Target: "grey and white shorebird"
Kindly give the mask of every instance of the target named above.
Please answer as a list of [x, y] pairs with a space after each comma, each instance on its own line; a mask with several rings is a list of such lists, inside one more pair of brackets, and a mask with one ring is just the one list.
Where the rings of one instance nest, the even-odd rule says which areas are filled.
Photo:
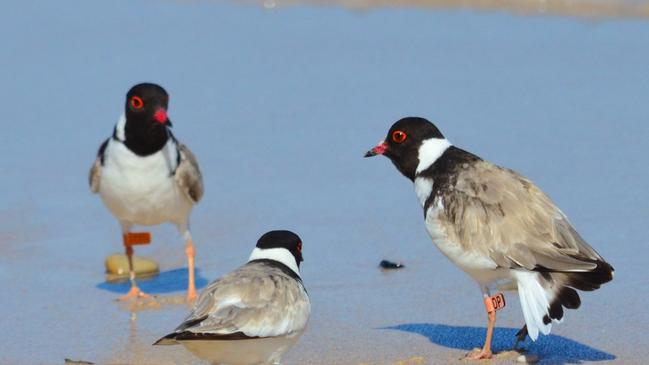
[[577, 309], [581, 302], [576, 290], [593, 291], [613, 278], [613, 269], [576, 231], [566, 217], [547, 195], [529, 180], [512, 170], [497, 166], [471, 153], [454, 146], [446, 139], [434, 124], [423, 118], [407, 117], [394, 123], [383, 141], [366, 153], [365, 157], [383, 155], [389, 158], [400, 172], [414, 183], [415, 192], [424, 212], [426, 229], [435, 244], [443, 254], [478, 283], [484, 297], [489, 320], [484, 348], [467, 355], [473, 359], [491, 358], [491, 341], [496, 317], [493, 299], [503, 301], [502, 295], [491, 297], [491, 291], [503, 285], [517, 289], [526, 325], [518, 332], [518, 339], [523, 340], [528, 335], [535, 341], [540, 333], [548, 334], [553, 323], [563, 321], [564, 308]]
[[123, 242], [128, 259], [131, 290], [122, 299], [147, 296], [136, 284], [132, 258], [134, 244], [149, 243], [150, 235], [132, 233], [134, 225], [152, 226], [167, 222], [173, 222], [184, 239], [189, 271], [187, 300], [196, 299], [194, 276], [195, 251], [189, 227], [189, 217], [193, 207], [202, 198], [204, 191], [202, 177], [195, 155], [183, 144], [179, 143], [171, 132], [171, 123], [167, 115], [169, 96], [161, 86], [149, 83], [142, 83], [132, 87], [126, 95], [125, 110], [114, 128], [112, 136], [102, 143], [89, 173], [89, 181], [92, 192], [99, 194], [106, 207], [118, 220], [122, 230]]
[[167, 345], [182, 344], [195, 355], [214, 364], [242, 365], [265, 364], [279, 364], [284, 353], [294, 345], [305, 330], [310, 313], [310, 301], [302, 281], [299, 268], [302, 261], [302, 242], [299, 236], [292, 232], [283, 230], [266, 232], [258, 241], [246, 264], [211, 283], [201, 293], [199, 299], [189, 316], [170, 334], [157, 341], [154, 345]]

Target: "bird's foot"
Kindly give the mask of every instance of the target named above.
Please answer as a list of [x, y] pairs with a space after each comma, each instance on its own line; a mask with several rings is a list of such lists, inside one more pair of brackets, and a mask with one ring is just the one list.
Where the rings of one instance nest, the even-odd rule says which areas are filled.
[[513, 349], [517, 351], [520, 350], [518, 346], [525, 341], [528, 334], [527, 326], [525, 325], [517, 332], [516, 337], [516, 341], [514, 345]]
[[465, 359], [470, 360], [474, 360], [491, 359], [493, 355], [493, 354], [491, 350], [480, 349], [476, 349], [468, 353], [465, 357]]
[[150, 296], [151, 295], [146, 294], [140, 290], [137, 286], [132, 286], [128, 293], [126, 295], [118, 297], [118, 301], [127, 301], [134, 298], [149, 298]]

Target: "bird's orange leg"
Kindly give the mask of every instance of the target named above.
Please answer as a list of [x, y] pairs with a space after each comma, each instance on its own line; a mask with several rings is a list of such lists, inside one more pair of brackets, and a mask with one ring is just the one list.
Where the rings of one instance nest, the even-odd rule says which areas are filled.
[[187, 294], [187, 301], [190, 302], [194, 301], [197, 297], [197, 294], [195, 286], [195, 267], [194, 269], [195, 261], [195, 252], [193, 242], [191, 237], [188, 233], [188, 237], [186, 241], [186, 252], [188, 263], [188, 270], [189, 276]]
[[144, 298], [149, 296], [141, 291], [137, 285], [135, 279], [135, 273], [133, 265], [133, 260], [132, 256], [134, 251], [132, 245], [133, 245], [130, 233], [123, 234], [123, 240], [128, 260], [129, 268], [129, 276], [131, 284], [131, 288], [127, 294], [118, 298], [118, 300], [123, 301], [128, 300], [134, 298]]
[[495, 325], [496, 315], [495, 311], [488, 313], [489, 322], [486, 335], [485, 344], [481, 350], [473, 353], [470, 353], [467, 357], [472, 360], [489, 359], [494, 355], [491, 350], [491, 346], [493, 334], [493, 329]]
[[482, 349], [468, 354], [466, 358], [473, 360], [490, 359], [493, 355], [491, 347], [496, 319], [496, 311], [505, 307], [504, 295], [498, 294], [492, 297], [485, 294], [484, 302], [488, 317], [489, 322], [488, 324], [485, 342]]

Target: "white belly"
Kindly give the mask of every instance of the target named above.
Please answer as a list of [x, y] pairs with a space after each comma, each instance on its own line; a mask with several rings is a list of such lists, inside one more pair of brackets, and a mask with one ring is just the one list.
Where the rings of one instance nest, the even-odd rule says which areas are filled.
[[176, 164], [176, 151], [170, 141], [162, 150], [152, 155], [141, 157], [134, 154], [122, 143], [111, 141], [107, 147], [105, 154], [106, 158], [102, 169], [99, 192], [103, 201], [113, 215], [121, 221], [139, 225], [155, 225], [168, 221], [178, 224], [185, 223], [192, 206], [191, 202], [179, 188], [172, 175]]
[[474, 250], [468, 249], [450, 239], [446, 231], [446, 227], [442, 223], [439, 216], [443, 208], [442, 202], [437, 198], [433, 205], [430, 206], [427, 212], [425, 224], [428, 232], [432, 240], [442, 253], [461, 269], [482, 285], [486, 285], [501, 280], [510, 278], [509, 271], [504, 269], [498, 269], [496, 263], [487, 256], [480, 250]]

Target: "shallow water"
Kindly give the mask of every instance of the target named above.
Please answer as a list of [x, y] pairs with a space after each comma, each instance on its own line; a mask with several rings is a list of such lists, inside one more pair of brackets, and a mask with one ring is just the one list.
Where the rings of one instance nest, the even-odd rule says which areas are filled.
[[[286, 359], [287, 364], [373, 364], [454, 362], [481, 341], [485, 320], [479, 288], [436, 250], [426, 235], [413, 187], [386, 159], [363, 160], [362, 154], [383, 136], [393, 121], [408, 114], [432, 118], [453, 143], [529, 176], [555, 200], [586, 239], [617, 268], [615, 280], [598, 292], [584, 294], [582, 308], [567, 313], [564, 323], [553, 327], [553, 335], [526, 346], [546, 363], [607, 362], [641, 363], [649, 343], [646, 280], [648, 196], [649, 80], [649, 23], [641, 19], [608, 17], [598, 20], [569, 17], [520, 16], [509, 13], [421, 7], [380, 7], [358, 12], [329, 4], [265, 8], [259, 5], [222, 2], [117, 1], [97, 3], [78, 0], [61, 2], [8, 2], [0, 15], [3, 42], [0, 75], [2, 110], [0, 141], [0, 281], [5, 286], [0, 298], [0, 364], [62, 363], [65, 357], [104, 363], [191, 363], [196, 360], [182, 349], [149, 346], [181, 321], [189, 310], [177, 300], [183, 291], [163, 291], [163, 305], [146, 310], [115, 304], [117, 293], [103, 288], [103, 258], [121, 249], [118, 225], [87, 187], [87, 173], [99, 143], [108, 136], [121, 111], [126, 90], [137, 81], [157, 81], [171, 93], [170, 115], [176, 136], [192, 148], [202, 163], [207, 195], [193, 213], [192, 229], [202, 277], [211, 280], [244, 263], [257, 238], [268, 229], [285, 228], [298, 232], [304, 240], [305, 259], [302, 274], [314, 304], [309, 330]], [[164, 273], [185, 267], [184, 248], [172, 226], [153, 229], [153, 245], [135, 251], [158, 260]], [[508, 309], [499, 312], [497, 349], [505, 350], [523, 321], [515, 295], [508, 295]], [[385, 273], [376, 268], [381, 259], [405, 262], [406, 269]]]

